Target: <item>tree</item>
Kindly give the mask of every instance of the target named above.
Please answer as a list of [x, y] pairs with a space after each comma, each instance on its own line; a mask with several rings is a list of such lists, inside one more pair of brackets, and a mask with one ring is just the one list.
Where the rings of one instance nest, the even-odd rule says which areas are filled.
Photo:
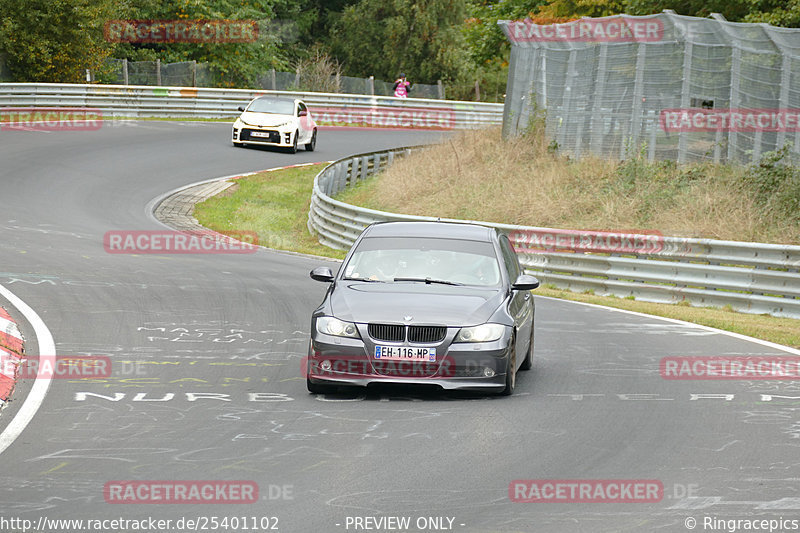
[[199, 2], [183, 0], [132, 0], [129, 17], [136, 20], [254, 20], [259, 22], [259, 36], [254, 42], [208, 43], [185, 42], [163, 43], [119, 43], [114, 50], [115, 57], [133, 60], [154, 60], [158, 58], [163, 62], [195, 61], [209, 64], [219, 86], [242, 87], [255, 85], [258, 76], [273, 68], [288, 68], [288, 60], [282, 50], [284, 37], [275, 23], [275, 9], [281, 9], [283, 14], [291, 14], [299, 2], [291, 0], [217, 0], [213, 2]]
[[422, 83], [434, 83], [439, 79], [450, 81], [459, 77], [466, 65], [463, 37], [459, 30], [464, 18], [465, 0], [362, 0], [356, 4], [347, 7], [331, 29], [331, 48], [334, 54], [345, 66], [349, 75], [360, 76], [374, 75], [378, 78], [390, 80], [395, 78], [401, 71], [406, 72], [411, 80]]
[[573, 20], [582, 17], [602, 17], [614, 15], [625, 12], [625, 4], [624, 0], [551, 0], [548, 4], [542, 7], [539, 12], [542, 15], [557, 18], [569, 18]]
[[85, 82], [85, 69], [97, 70], [111, 54], [113, 46], [104, 40], [102, 30], [104, 21], [110, 19], [116, 8], [114, 0], [0, 0], [0, 53], [5, 53], [8, 67], [15, 79], [22, 81], [49, 82]]
[[706, 17], [713, 13], [720, 13], [730, 21], [741, 21], [749, 12], [753, 3], [751, 0], [624, 0], [625, 13], [633, 15], [647, 15], [661, 12], [665, 9], [673, 9], [677, 14]]
[[766, 0], [755, 3], [755, 8], [743, 18], [745, 22], [765, 22], [777, 26], [798, 28], [800, 25], [800, 0]]

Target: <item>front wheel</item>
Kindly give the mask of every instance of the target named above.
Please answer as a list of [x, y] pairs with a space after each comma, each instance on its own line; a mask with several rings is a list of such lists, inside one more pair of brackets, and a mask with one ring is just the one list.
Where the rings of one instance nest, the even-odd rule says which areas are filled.
[[514, 336], [511, 343], [511, 353], [508, 359], [506, 371], [505, 388], [499, 393], [503, 396], [511, 396], [514, 392], [516, 380], [516, 341]]
[[336, 390], [336, 386], [330, 385], [316, 384], [311, 382], [311, 381], [307, 376], [307, 388], [310, 393], [319, 394], [323, 394], [332, 392]]
[[532, 359], [534, 347], [534, 339], [533, 330], [532, 328], [529, 347], [526, 353], [526, 355], [522, 363], [521, 362], [520, 370], [525, 371], [532, 369]]
[[309, 143], [305, 144], [305, 150], [311, 152], [315, 150], [316, 143], [317, 131], [315, 128], [312, 133], [312, 135], [311, 139]]
[[299, 133], [297, 130], [294, 135], [293, 144], [289, 149], [290, 154], [296, 154], [298, 149], [298, 141]]

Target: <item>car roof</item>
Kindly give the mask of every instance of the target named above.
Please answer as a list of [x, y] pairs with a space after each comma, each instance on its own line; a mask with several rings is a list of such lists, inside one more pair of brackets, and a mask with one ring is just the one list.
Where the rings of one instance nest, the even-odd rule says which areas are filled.
[[271, 95], [268, 94], [255, 97], [253, 100], [267, 99], [272, 100], [291, 102], [298, 103], [302, 103], [303, 101], [297, 98], [293, 98], [281, 95]]
[[381, 237], [421, 237], [458, 239], [491, 242], [495, 229], [473, 224], [460, 223], [416, 221], [401, 222], [382, 222], [371, 225], [365, 233], [364, 238]]

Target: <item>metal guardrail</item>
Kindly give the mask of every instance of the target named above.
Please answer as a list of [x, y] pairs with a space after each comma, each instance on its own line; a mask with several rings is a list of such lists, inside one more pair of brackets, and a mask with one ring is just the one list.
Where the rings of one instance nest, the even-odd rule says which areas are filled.
[[0, 83], [0, 110], [4, 107], [81, 107], [100, 110], [105, 117], [176, 117], [233, 118], [240, 114], [237, 108], [248, 103], [253, 97], [270, 94], [303, 99], [309, 106], [317, 122], [322, 125], [380, 126], [391, 127], [414, 127], [438, 129], [464, 129], [502, 124], [503, 104], [411, 98], [403, 99], [391, 97], [329, 93], [297, 92], [233, 89], [196, 88], [78, 84], [24, 83]]
[[[658, 250], [648, 253], [630, 252], [618, 253], [530, 250], [521, 239], [513, 240], [523, 266], [543, 282], [571, 290], [592, 290], [600, 294], [611, 294], [623, 297], [631, 296], [646, 301], [677, 303], [685, 301], [698, 306], [729, 307], [744, 312], [800, 318], [800, 246], [658, 236]], [[567, 241], [576, 235], [575, 231], [397, 214], [359, 207], [336, 200], [333, 196], [391, 165], [395, 159], [423, 147], [409, 147], [386, 151], [366, 153], [341, 159], [327, 166], [315, 177], [308, 220], [308, 229], [317, 235], [321, 244], [337, 249], [348, 249], [366, 225], [379, 221], [424, 221], [469, 222], [497, 228], [511, 235], [546, 234]], [[638, 236], [653, 239], [652, 235]]]

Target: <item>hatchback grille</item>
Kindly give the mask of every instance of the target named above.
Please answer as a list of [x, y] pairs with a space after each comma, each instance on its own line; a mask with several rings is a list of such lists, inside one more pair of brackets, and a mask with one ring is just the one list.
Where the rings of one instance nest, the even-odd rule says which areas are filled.
[[378, 341], [393, 342], [402, 342], [406, 340], [406, 329], [408, 329], [408, 341], [412, 343], [436, 343], [440, 342], [445, 338], [447, 330], [446, 326], [408, 326], [389, 324], [368, 324], [368, 332], [370, 337]]
[[402, 342], [405, 338], [404, 325], [380, 324], [368, 324], [368, 333], [373, 339], [381, 341], [396, 342]]
[[409, 342], [416, 343], [436, 343], [442, 341], [445, 337], [447, 330], [447, 328], [443, 326], [409, 326], [408, 338]]
[[[247, 128], [241, 130], [239, 141], [243, 141], [248, 140], [265, 142], [276, 143], [280, 143], [280, 133], [277, 131], [270, 131], [254, 130]], [[262, 133], [267, 133], [270, 135], [268, 137], [256, 136], [252, 135], [254, 131], [262, 131]]]

